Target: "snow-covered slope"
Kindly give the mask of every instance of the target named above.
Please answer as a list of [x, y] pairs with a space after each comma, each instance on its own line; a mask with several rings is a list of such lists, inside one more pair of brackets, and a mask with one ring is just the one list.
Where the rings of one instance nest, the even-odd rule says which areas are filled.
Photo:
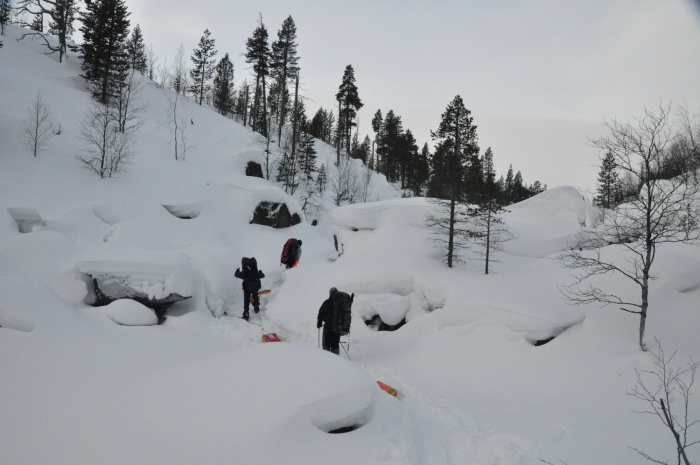
[[[0, 464], [192, 464], [463, 464], [612, 463], [642, 463], [630, 446], [670, 460], [674, 453], [672, 440], [656, 419], [632, 412], [644, 407], [625, 394], [635, 383], [635, 369], [651, 368], [650, 358], [637, 347], [637, 318], [616, 309], [566, 306], [556, 287], [571, 280], [551, 256], [566, 247], [582, 224], [594, 226], [597, 214], [576, 189], [557, 187], [510, 208], [504, 219], [517, 238], [507, 244], [486, 276], [479, 260], [446, 268], [423, 219], [435, 207], [423, 199], [400, 199], [380, 175], [375, 180], [374, 203], [332, 208], [310, 221], [282, 230], [250, 224], [253, 209], [260, 200], [284, 201], [298, 211], [298, 203], [273, 182], [244, 176], [246, 162], [263, 160], [250, 130], [190, 101], [182, 101], [189, 149], [185, 161], [174, 158], [166, 92], [146, 80], [141, 99], [147, 104], [144, 124], [137, 137], [138, 152], [127, 174], [100, 180], [77, 163], [79, 120], [90, 100], [75, 57], [60, 65], [35, 42], [13, 40], [19, 30], [10, 26], [0, 54], [0, 395]], [[700, 300], [700, 249], [675, 244], [659, 249], [658, 278], [653, 284], [648, 328], [649, 340], [658, 337], [669, 350], [679, 347], [679, 358], [700, 353], [698, 304]], [[163, 324], [154, 326], [153, 312], [137, 303], [119, 301], [97, 309], [86, 304], [85, 271], [118, 269], [154, 285], [145, 292], [189, 292], [193, 297], [170, 306]], [[318, 349], [317, 311], [332, 286], [355, 294], [352, 332], [340, 357]], [[62, 130], [35, 159], [21, 146], [21, 118], [39, 90], [53, 111], [52, 122]], [[233, 274], [242, 256], [255, 256], [265, 275], [262, 311], [248, 323], [240, 319], [243, 293]], [[285, 272], [279, 267], [279, 253], [288, 236], [303, 239], [301, 265]], [[29, 232], [22, 233], [10, 211], [28, 213], [33, 209], [42, 221]], [[395, 332], [376, 331], [362, 323], [378, 315], [386, 324], [406, 323]], [[320, 161], [332, 165], [335, 151], [318, 142]], [[634, 291], [622, 278], [608, 277], [608, 284], [623, 293]], [[398, 388], [398, 399], [378, 390], [376, 379]], [[261, 344], [261, 334], [275, 331], [286, 342]], [[328, 434], [341, 426], [355, 428], [346, 434]], [[190, 211], [192, 219], [177, 218], [172, 212]], [[699, 411], [696, 397], [690, 413]]]

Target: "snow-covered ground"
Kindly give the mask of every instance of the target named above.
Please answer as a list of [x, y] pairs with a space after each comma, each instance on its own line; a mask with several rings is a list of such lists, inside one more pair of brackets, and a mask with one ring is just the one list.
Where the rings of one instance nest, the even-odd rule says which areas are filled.
[[[581, 225], [594, 225], [597, 213], [576, 189], [558, 186], [511, 208], [504, 220], [519, 237], [508, 243], [486, 276], [479, 260], [446, 268], [423, 220], [434, 207], [423, 199], [400, 199], [380, 175], [374, 179], [374, 202], [337, 208], [285, 230], [250, 224], [254, 207], [261, 200], [285, 201], [295, 210], [299, 205], [273, 182], [244, 176], [247, 161], [263, 161], [250, 130], [190, 101], [181, 101], [189, 149], [185, 160], [175, 160], [165, 91], [146, 81], [142, 96], [146, 120], [137, 137], [138, 154], [124, 176], [101, 180], [77, 162], [79, 120], [90, 102], [75, 55], [61, 65], [35, 41], [14, 41], [19, 29], [9, 26], [0, 57], [0, 464], [346, 464], [576, 464], [645, 463], [630, 446], [673, 462], [673, 439], [656, 418], [633, 412], [646, 407], [625, 393], [635, 385], [635, 370], [651, 369], [651, 358], [637, 347], [638, 318], [615, 309], [566, 305], [556, 287], [571, 280], [552, 256], [568, 246]], [[700, 248], [677, 244], [659, 249], [657, 279], [653, 282], [647, 340], [660, 339], [667, 351], [678, 349], [678, 363], [700, 356]], [[142, 291], [156, 298], [175, 292], [192, 298], [172, 304], [160, 326], [153, 311], [129, 299], [98, 308], [87, 305], [86, 273], [118, 275], [144, 284]], [[332, 286], [356, 294], [349, 348], [339, 357], [319, 349], [315, 315]], [[39, 91], [52, 110], [52, 123], [62, 130], [35, 159], [21, 144], [22, 117]], [[255, 256], [266, 277], [261, 314], [243, 322], [241, 285], [233, 276], [242, 256]], [[300, 266], [283, 272], [279, 264], [280, 249], [289, 236], [304, 240]], [[377, 315], [387, 324], [407, 323], [395, 332], [376, 331], [361, 322]], [[29, 232], [22, 233], [12, 213], [41, 219]], [[622, 295], [635, 291], [622, 277], [605, 278]], [[336, 157], [333, 149], [318, 142], [319, 160], [329, 165]], [[285, 342], [262, 344], [261, 334], [275, 331]], [[377, 379], [398, 389], [398, 399], [378, 389]], [[700, 416], [699, 393], [690, 407], [691, 415]], [[356, 429], [341, 435], [328, 432], [349, 425]], [[691, 463], [700, 462], [700, 446], [691, 451]], [[335, 252], [334, 232], [341, 243], [343, 254]], [[183, 210], [193, 219], [177, 218]], [[553, 337], [545, 346], [534, 343]]]

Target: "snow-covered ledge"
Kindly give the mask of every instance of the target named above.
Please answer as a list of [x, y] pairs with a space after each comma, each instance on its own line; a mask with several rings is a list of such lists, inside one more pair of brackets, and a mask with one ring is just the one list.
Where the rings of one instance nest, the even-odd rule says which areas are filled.
[[187, 258], [177, 253], [165, 251], [141, 250], [121, 250], [104, 253], [86, 258], [78, 262], [76, 267], [78, 272], [84, 275], [89, 290], [84, 302], [90, 305], [105, 305], [115, 300], [126, 298], [134, 300], [150, 307], [161, 307], [174, 302], [191, 298], [193, 293], [193, 274]]

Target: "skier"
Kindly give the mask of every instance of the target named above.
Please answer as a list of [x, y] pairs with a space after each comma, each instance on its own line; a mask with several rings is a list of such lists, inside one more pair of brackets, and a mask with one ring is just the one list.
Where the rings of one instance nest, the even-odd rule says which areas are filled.
[[289, 269], [296, 266], [298, 263], [302, 252], [301, 248], [302, 242], [300, 239], [291, 238], [286, 241], [281, 256], [281, 264], [285, 265], [286, 269]]
[[323, 349], [339, 355], [339, 347], [341, 334], [338, 327], [333, 327], [332, 323], [334, 310], [333, 298], [338, 291], [334, 286], [329, 291], [329, 298], [325, 300], [319, 310], [317, 320], [317, 327], [319, 330], [323, 324], [323, 332], [322, 345]]
[[258, 292], [261, 288], [261, 279], [265, 277], [264, 273], [257, 268], [257, 260], [253, 257], [249, 258], [243, 257], [241, 263], [243, 271], [238, 267], [235, 272], [235, 277], [242, 279], [242, 286], [244, 297], [244, 310], [242, 318], [248, 321], [249, 317], [249, 307], [252, 295], [253, 299], [254, 312], [258, 313], [260, 304]]

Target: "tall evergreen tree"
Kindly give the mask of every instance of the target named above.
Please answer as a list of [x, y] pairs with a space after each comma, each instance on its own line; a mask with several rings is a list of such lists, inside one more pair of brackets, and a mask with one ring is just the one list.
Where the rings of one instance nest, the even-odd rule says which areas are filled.
[[93, 86], [92, 95], [105, 105], [121, 88], [126, 80], [129, 65], [126, 44], [129, 26], [128, 13], [124, 0], [93, 0], [86, 4], [86, 9], [81, 15], [83, 42], [79, 48], [82, 61], [82, 76]]
[[462, 98], [458, 94], [447, 107], [437, 130], [430, 133], [432, 137], [444, 151], [444, 163], [437, 168], [445, 171], [441, 175], [444, 179], [447, 199], [439, 203], [440, 207], [448, 214], [448, 218], [440, 218], [435, 216], [429, 219], [429, 225], [442, 229], [447, 233], [446, 256], [448, 267], [452, 267], [456, 249], [460, 245], [454, 241], [459, 240], [460, 230], [456, 226], [459, 220], [457, 216], [458, 212], [457, 205], [465, 200], [465, 172], [471, 157], [479, 152], [476, 130], [471, 113], [464, 105]]
[[280, 91], [277, 97], [278, 131], [278, 141], [282, 139], [282, 128], [285, 122], [289, 94], [288, 87], [288, 81], [295, 79], [299, 69], [298, 66], [299, 57], [297, 56], [296, 27], [293, 19], [290, 15], [283, 23], [282, 27], [278, 32], [278, 40], [272, 43], [271, 54], [271, 70], [273, 77], [277, 80]]
[[428, 145], [426, 142], [420, 151], [409, 166], [409, 174], [407, 187], [411, 190], [414, 196], [422, 196], [429, 178], [429, 164], [430, 154]]
[[199, 105], [201, 105], [204, 97], [209, 90], [209, 83], [214, 73], [214, 69], [215, 59], [213, 58], [217, 53], [215, 46], [215, 40], [211, 38], [210, 30], [206, 29], [198, 44], [198, 48], [193, 50], [194, 54], [190, 57], [193, 63], [193, 67], [190, 71], [190, 77], [192, 78], [193, 84], [189, 90]]
[[252, 64], [255, 81], [255, 91], [253, 99], [252, 112], [251, 116], [252, 120], [252, 129], [267, 137], [268, 132], [267, 121], [266, 92], [266, 79], [270, 72], [270, 51], [268, 41], [268, 32], [260, 15], [259, 25], [255, 30], [252, 37], [247, 40], [246, 63]]
[[129, 58], [129, 61], [131, 68], [141, 73], [145, 76], [148, 70], [147, 65], [146, 49], [140, 25], [137, 24], [132, 31], [131, 35], [126, 43], [126, 47]]
[[234, 65], [230, 60], [227, 52], [224, 57], [220, 60], [215, 69], [215, 74], [213, 82], [213, 106], [221, 115], [228, 116], [234, 112]]
[[598, 177], [597, 195], [595, 198], [595, 203], [602, 208], [610, 209], [616, 207], [619, 201], [620, 193], [616, 160], [612, 152], [608, 151], [601, 161], [601, 165]]
[[[353, 121], [357, 114], [357, 112], [363, 105], [359, 96], [355, 81], [354, 71], [351, 65], [347, 65], [337, 94], [336, 99], [339, 103], [339, 117], [338, 122], [343, 121], [342, 132], [338, 135], [342, 135], [345, 139], [345, 148], [350, 149], [351, 129], [354, 124]], [[340, 161], [338, 155], [337, 165]]]
[[[5, 24], [10, 23], [10, 15], [11, 9], [10, 0], [0, 0], [0, 35], [4, 35], [5, 31]], [[0, 48], [2, 45], [0, 41]]]

